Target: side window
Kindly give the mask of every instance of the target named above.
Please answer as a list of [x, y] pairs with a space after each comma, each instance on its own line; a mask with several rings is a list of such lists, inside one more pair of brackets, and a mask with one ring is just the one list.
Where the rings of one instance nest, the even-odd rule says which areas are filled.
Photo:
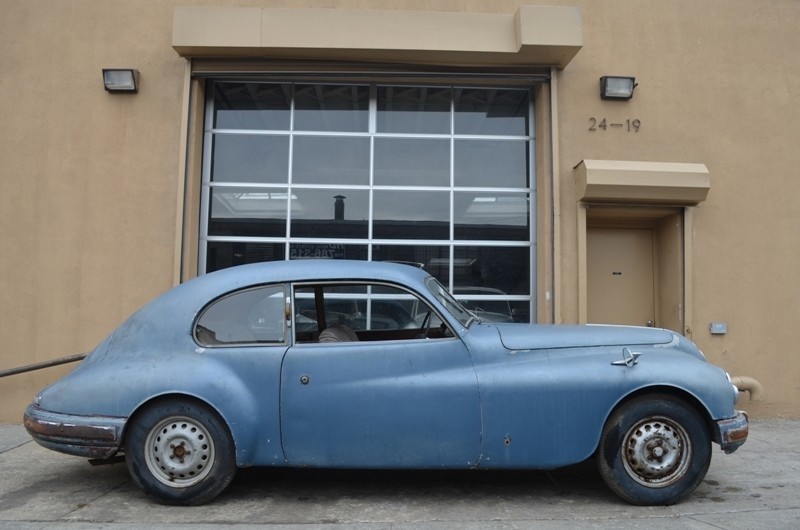
[[342, 342], [415, 339], [420, 338], [439, 338], [446, 336], [442, 322], [423, 300], [414, 294], [395, 286], [380, 284], [351, 284], [297, 285], [294, 290], [294, 310], [297, 342]]
[[281, 344], [285, 342], [284, 287], [280, 286], [265, 286], [239, 291], [225, 296], [215, 301], [204, 310], [195, 326], [195, 337], [198, 343], [204, 346], [218, 346], [263, 343], [270, 344]]

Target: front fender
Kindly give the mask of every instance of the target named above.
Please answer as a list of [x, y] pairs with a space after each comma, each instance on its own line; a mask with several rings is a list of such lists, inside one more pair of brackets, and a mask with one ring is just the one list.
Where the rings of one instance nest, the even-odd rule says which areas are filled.
[[688, 395], [705, 411], [707, 421], [734, 417], [734, 395], [724, 371], [685, 352], [647, 347], [634, 349], [642, 354], [634, 366], [617, 366], [610, 363], [622, 359], [622, 347], [508, 352], [505, 358], [476, 365], [480, 387], [484, 424], [482, 467], [509, 468], [518, 467], [549, 468], [577, 463], [591, 456], [596, 449], [605, 423], [615, 407], [632, 396], [644, 392], [668, 389], [673, 393]]

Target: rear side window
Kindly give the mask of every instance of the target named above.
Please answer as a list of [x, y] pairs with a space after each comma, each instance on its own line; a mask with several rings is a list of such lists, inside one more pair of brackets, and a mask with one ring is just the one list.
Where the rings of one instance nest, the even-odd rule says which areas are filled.
[[285, 344], [285, 308], [284, 287], [272, 285], [248, 289], [229, 294], [211, 303], [202, 313], [195, 326], [195, 339], [201, 346], [224, 346], [250, 344]]

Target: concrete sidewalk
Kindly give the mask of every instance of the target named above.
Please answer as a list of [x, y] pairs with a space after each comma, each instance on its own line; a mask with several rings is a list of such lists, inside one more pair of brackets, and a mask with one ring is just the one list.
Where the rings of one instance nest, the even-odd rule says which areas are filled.
[[194, 530], [218, 527], [268, 526], [272, 528], [357, 529], [432, 529], [537, 528], [570, 529], [574, 528], [767, 529], [800, 528], [800, 420], [752, 421], [749, 441], [734, 455], [724, 455], [716, 446], [708, 478], [688, 500], [673, 507], [634, 507], [619, 501], [605, 486], [591, 464], [548, 472], [379, 472], [251, 469], [241, 471], [228, 491], [209, 505], [189, 508], [161, 506], [147, 499], [131, 482], [125, 465], [92, 467], [83, 459], [51, 452], [35, 444], [20, 425], [0, 425], [0, 528], [28, 529], [53, 528], [184, 528]]

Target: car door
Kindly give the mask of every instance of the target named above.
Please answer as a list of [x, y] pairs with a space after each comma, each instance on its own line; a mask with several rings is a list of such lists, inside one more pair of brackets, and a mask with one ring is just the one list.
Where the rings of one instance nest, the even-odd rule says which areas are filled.
[[[481, 440], [481, 420], [477, 381], [468, 350], [457, 337], [434, 334], [435, 338], [418, 337], [420, 329], [414, 330], [411, 322], [396, 321], [398, 310], [393, 317], [373, 313], [369, 308], [409, 305], [409, 293], [403, 292], [395, 304], [385, 286], [381, 286], [380, 304], [375, 302], [377, 288], [359, 286], [351, 304], [335, 303], [338, 326], [356, 325], [357, 341], [295, 343], [285, 354], [281, 378], [281, 427], [284, 452], [288, 464], [294, 466], [396, 468], [463, 468], [477, 466]], [[325, 286], [328, 293], [335, 291], [339, 297], [347, 298], [348, 288]], [[343, 314], [343, 307], [353, 307], [354, 315]], [[324, 316], [317, 314], [317, 320], [325, 321]]]

